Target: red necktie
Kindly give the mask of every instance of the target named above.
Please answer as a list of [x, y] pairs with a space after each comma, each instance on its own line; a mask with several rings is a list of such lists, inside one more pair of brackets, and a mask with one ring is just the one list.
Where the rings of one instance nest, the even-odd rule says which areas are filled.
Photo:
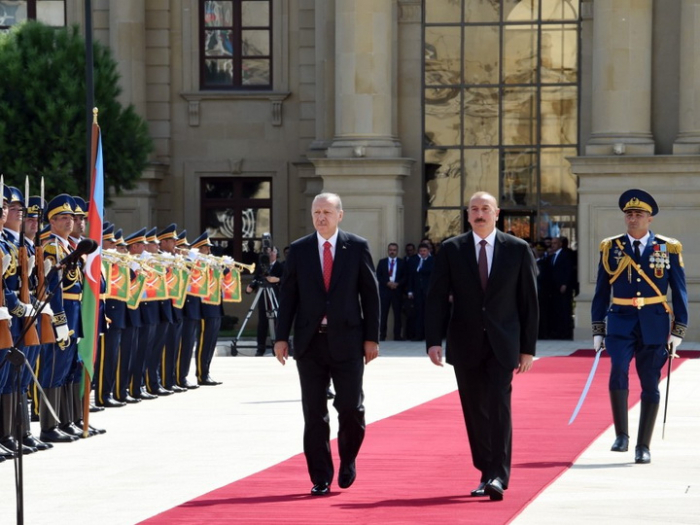
[[390, 262], [389, 270], [389, 274], [390, 280], [393, 276], [393, 273], [394, 269], [395, 259], [391, 259]]
[[488, 267], [487, 256], [485, 247], [487, 243], [484, 239], [479, 242], [481, 246], [478, 257], [478, 264], [479, 272], [482, 288], [485, 292], [487, 286], [488, 278]]
[[331, 278], [333, 262], [333, 257], [331, 251], [331, 246], [330, 242], [326, 241], [323, 246], [324, 246], [323, 259], [323, 275], [325, 287], [327, 291], [329, 290]]

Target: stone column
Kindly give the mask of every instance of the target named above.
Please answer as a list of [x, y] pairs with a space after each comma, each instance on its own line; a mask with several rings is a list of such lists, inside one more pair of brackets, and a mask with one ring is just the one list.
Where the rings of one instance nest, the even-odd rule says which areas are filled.
[[654, 155], [654, 143], [651, 130], [652, 60], [652, 16], [653, 0], [620, 1], [616, 0], [596, 0], [594, 4], [593, 25], [593, 70], [592, 131], [591, 138], [586, 147], [586, 155], [608, 155], [613, 154]]
[[400, 155], [400, 145], [394, 134], [396, 59], [396, 0], [335, 0], [335, 137], [327, 155], [331, 157], [391, 157]]
[[119, 98], [122, 105], [133, 104], [138, 114], [146, 119], [146, 38], [145, 9], [143, 0], [120, 0], [116, 2], [109, 2], [109, 9], [110, 46], [117, 64], [122, 92]]
[[[335, 106], [334, 110], [335, 134], [324, 158], [309, 156], [317, 175], [323, 182], [323, 190], [337, 193], [341, 196], [346, 213], [341, 226], [368, 239], [375, 259], [382, 257], [389, 242], [403, 243], [404, 208], [403, 203], [403, 181], [410, 174], [413, 160], [401, 157], [401, 145], [395, 134], [396, 121], [397, 19], [397, 0], [335, 0]], [[316, 130], [324, 129], [324, 123], [319, 123]], [[325, 124], [332, 120], [323, 116]]]
[[335, 2], [327, 0], [315, 0], [315, 7], [315, 139], [309, 148], [309, 156], [325, 155], [325, 151], [332, 141], [335, 125]]
[[681, 4], [680, 37], [680, 82], [679, 105], [679, 132], [673, 147], [673, 154], [700, 154], [700, 0], [683, 0]]

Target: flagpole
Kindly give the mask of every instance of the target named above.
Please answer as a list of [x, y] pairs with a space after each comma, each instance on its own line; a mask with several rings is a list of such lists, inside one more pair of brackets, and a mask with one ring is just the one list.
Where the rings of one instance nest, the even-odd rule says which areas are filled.
[[86, 180], [87, 190], [87, 196], [90, 192], [91, 176], [94, 165], [91, 164], [93, 139], [92, 134], [92, 120], [91, 118], [94, 105], [94, 64], [93, 41], [93, 28], [91, 0], [85, 0], [85, 29], [86, 63], [85, 67], [86, 83], [86, 150], [87, 176]]
[[[88, 199], [91, 201], [90, 206], [95, 207], [100, 205], [94, 198], [95, 185], [94, 174], [96, 167], [98, 152], [99, 126], [98, 128], [98, 109], [93, 107], [92, 112], [93, 116], [91, 124], [90, 165], [91, 168], [88, 180]], [[84, 361], [83, 365], [84, 375], [83, 398], [83, 437], [87, 438], [89, 434], [89, 425], [91, 382], [91, 375]], [[88, 237], [93, 238], [94, 228], [102, 228], [102, 222], [100, 219], [99, 224], [92, 224], [93, 221], [88, 220], [87, 231]], [[95, 333], [91, 338], [89, 334], [85, 334], [87, 340], [93, 341], [93, 345], [98, 342], [99, 334]], [[94, 364], [94, 356], [95, 348], [93, 347], [89, 357]], [[87, 286], [88, 282], [84, 274], [83, 281], [83, 287]], [[85, 289], [82, 294], [85, 296]], [[97, 299], [99, 303], [99, 293]]]

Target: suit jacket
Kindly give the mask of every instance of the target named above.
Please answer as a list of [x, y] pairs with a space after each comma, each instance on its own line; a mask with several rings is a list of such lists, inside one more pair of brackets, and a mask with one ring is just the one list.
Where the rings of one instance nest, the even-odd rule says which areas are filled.
[[558, 294], [562, 285], [566, 285], [568, 294], [574, 290], [576, 282], [574, 253], [567, 249], [562, 248], [557, 257], [551, 256], [546, 259], [551, 262], [551, 278], [554, 289]]
[[[597, 282], [591, 308], [591, 316], [595, 335], [605, 335], [607, 321], [607, 334], [628, 336], [639, 322], [644, 345], [665, 345], [670, 333], [684, 338], [688, 323], [688, 303], [681, 243], [674, 239], [655, 234], [650, 231], [650, 237], [640, 258], [640, 268], [647, 278], [642, 277], [633, 262], [633, 248], [626, 234], [605, 239], [600, 246], [601, 255], [598, 269]], [[640, 309], [632, 305], [610, 304], [612, 296], [619, 299], [650, 298], [659, 296], [649, 282], [653, 283], [662, 296], [666, 296], [669, 286], [672, 291], [672, 320], [662, 303], [644, 305]]]
[[387, 283], [390, 281], [389, 268], [389, 257], [380, 260], [377, 265], [376, 274], [380, 295], [387, 295], [394, 291], [397, 293], [402, 293], [407, 281], [407, 274], [406, 269], [407, 263], [399, 257], [396, 258], [395, 263], [395, 281], [398, 285], [397, 290], [392, 290], [387, 287]]
[[280, 291], [280, 302], [277, 329], [277, 341], [288, 341], [293, 326], [294, 330], [294, 356], [297, 360], [305, 354], [325, 315], [328, 322], [328, 341], [331, 354], [334, 359], [340, 361], [363, 356], [363, 341], [379, 342], [380, 312], [380, 303], [373, 263], [367, 241], [359, 236], [339, 230], [329, 291], [325, 289], [316, 232], [292, 243], [286, 260]]
[[[417, 295], [426, 291], [430, 281], [431, 274], [434, 268], [435, 259], [434, 255], [430, 255], [424, 260], [422, 266], [420, 263], [422, 258], [418, 257], [408, 266], [408, 287], [407, 291]], [[417, 269], [419, 265], [421, 269]]]
[[[447, 337], [446, 360], [452, 365], [470, 367], [477, 366], [483, 357], [484, 341], [486, 336], [497, 359], [505, 368], [516, 368], [519, 363], [519, 353], [535, 355], [538, 327], [538, 307], [536, 283], [536, 265], [532, 252], [525, 241], [496, 230], [492, 266], [486, 291], [482, 291], [472, 231], [445, 241], [435, 257], [435, 263], [428, 292], [426, 311], [426, 343], [428, 347], [441, 345], [443, 323], [446, 315], [450, 313]], [[448, 297], [451, 293], [453, 297], [451, 312]]]

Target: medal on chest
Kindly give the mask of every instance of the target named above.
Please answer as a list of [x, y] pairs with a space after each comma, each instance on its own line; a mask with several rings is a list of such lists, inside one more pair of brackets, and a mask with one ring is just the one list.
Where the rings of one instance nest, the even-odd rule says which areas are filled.
[[662, 278], [664, 274], [664, 269], [670, 269], [670, 260], [668, 254], [667, 248], [665, 244], [654, 244], [649, 260], [649, 268], [653, 269], [656, 278]]

